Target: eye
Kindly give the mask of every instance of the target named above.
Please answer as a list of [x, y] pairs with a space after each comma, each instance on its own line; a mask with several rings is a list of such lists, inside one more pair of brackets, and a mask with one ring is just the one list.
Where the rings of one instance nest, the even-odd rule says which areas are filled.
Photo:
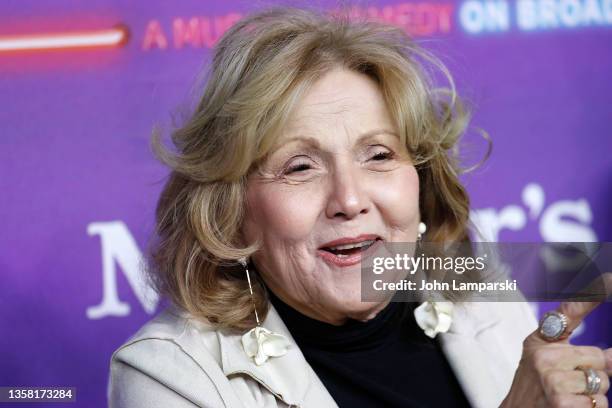
[[394, 153], [392, 151], [384, 150], [379, 150], [372, 156], [371, 156], [370, 160], [379, 161], [383, 161], [388, 160], [394, 157]]
[[303, 172], [312, 168], [311, 164], [306, 160], [302, 159], [303, 160], [295, 160], [294, 162], [287, 166], [283, 173], [284, 174], [288, 174], [300, 172]]
[[308, 164], [304, 163], [300, 163], [300, 164], [293, 165], [286, 169], [285, 174], [289, 174], [291, 173], [303, 171], [310, 169], [312, 167]]

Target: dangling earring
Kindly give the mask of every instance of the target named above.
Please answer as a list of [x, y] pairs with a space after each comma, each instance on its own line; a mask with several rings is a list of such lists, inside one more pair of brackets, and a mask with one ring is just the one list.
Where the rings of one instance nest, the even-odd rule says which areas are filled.
[[261, 323], [258, 316], [256, 302], [255, 300], [251, 282], [250, 277], [250, 273], [248, 268], [246, 259], [242, 257], [239, 261], [245, 270], [246, 275], [249, 288], [250, 295], [253, 305], [254, 315], [255, 313], [256, 323], [259, 327]]
[[425, 223], [424, 222], [420, 222], [418, 226], [417, 241], [418, 242], [420, 242], [422, 239], [423, 234], [425, 234], [427, 227]]
[[238, 261], [244, 267], [246, 275], [256, 320], [256, 326], [243, 335], [241, 341], [245, 352], [249, 358], [252, 358], [257, 365], [261, 365], [267, 361], [269, 357], [278, 357], [284, 355], [291, 344], [286, 337], [280, 334], [275, 333], [261, 326], [249, 272], [247, 260], [243, 257]]

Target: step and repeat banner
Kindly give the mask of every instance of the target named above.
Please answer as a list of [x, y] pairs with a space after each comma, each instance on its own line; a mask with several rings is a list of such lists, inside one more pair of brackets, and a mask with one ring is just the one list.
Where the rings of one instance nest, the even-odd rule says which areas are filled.
[[[112, 351], [164, 306], [140, 276], [145, 249], [154, 227], [154, 207], [168, 171], [152, 157], [148, 142], [154, 125], [168, 133], [194, 103], [198, 79], [222, 33], [248, 12], [281, 3], [240, 1], [125, 2], [104, 0], [39, 2], [25, 0], [0, 3], [0, 272], [0, 386], [59, 386], [76, 388], [76, 406], [105, 406], [109, 361]], [[352, 13], [398, 25], [443, 60], [453, 75], [459, 92], [473, 107], [472, 127], [466, 135], [466, 157], [476, 162], [485, 147], [475, 128], [487, 130], [493, 142], [493, 152], [486, 164], [463, 178], [473, 200], [472, 218], [488, 240], [501, 242], [612, 241], [612, 81], [612, 0], [443, 1], [386, 1], [354, 2]], [[610, 347], [612, 340], [612, 304], [606, 303], [592, 313], [574, 334], [574, 343]], [[540, 315], [556, 304], [533, 303], [534, 312]], [[333, 11], [337, 3], [320, 1], [317, 6]]]

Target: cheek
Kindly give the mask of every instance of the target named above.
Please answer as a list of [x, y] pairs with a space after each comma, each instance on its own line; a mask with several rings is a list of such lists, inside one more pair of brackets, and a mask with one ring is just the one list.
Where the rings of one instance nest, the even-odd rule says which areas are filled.
[[419, 217], [419, 182], [418, 175], [415, 168], [408, 165], [391, 173], [388, 178], [384, 183], [378, 183], [375, 196], [378, 203], [378, 206], [389, 224], [399, 227], [410, 227]]
[[249, 205], [245, 225], [247, 237], [252, 239], [259, 230], [264, 239], [264, 246], [268, 239], [296, 242], [309, 237], [320, 210], [316, 204], [317, 200], [311, 195], [297, 191], [290, 191], [278, 186], [264, 185], [259, 185], [248, 190], [247, 196]]

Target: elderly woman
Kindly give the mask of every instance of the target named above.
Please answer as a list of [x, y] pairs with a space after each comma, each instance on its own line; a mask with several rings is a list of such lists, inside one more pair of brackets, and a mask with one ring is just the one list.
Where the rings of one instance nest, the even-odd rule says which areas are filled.
[[452, 310], [432, 301], [415, 308], [415, 303], [361, 301], [361, 263], [370, 248], [393, 242], [468, 242], [468, 198], [457, 177], [459, 169], [452, 153], [468, 119], [453, 89], [448, 94], [432, 88], [419, 61], [436, 61], [412, 42], [401, 30], [372, 22], [357, 22], [310, 11], [282, 8], [256, 13], [234, 25], [218, 43], [202, 100], [187, 124], [172, 135], [176, 151], [164, 150], [156, 137], [157, 154], [173, 169], [157, 207], [157, 238], [150, 269], [157, 289], [170, 300], [172, 305], [151, 321], [112, 355], [109, 401], [111, 407], [313, 407], [546, 407], [606, 407], [610, 350], [569, 345], [567, 335], [596, 304], [566, 303], [547, 319], [540, 331], [526, 303], [469, 303], [448, 297]]

